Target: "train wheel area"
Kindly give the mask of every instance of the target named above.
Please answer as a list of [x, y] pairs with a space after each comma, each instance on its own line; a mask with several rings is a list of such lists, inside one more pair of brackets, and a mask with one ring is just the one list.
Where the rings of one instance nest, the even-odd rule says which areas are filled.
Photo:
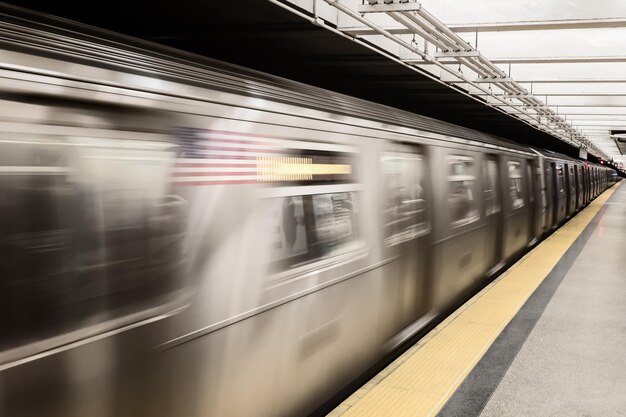
[[623, 279], [626, 262], [622, 251], [626, 241], [626, 189], [618, 184], [609, 189], [470, 300], [330, 413], [329, 417], [406, 416], [471, 416], [609, 415], [626, 406], [624, 397], [615, 388], [626, 385], [626, 364], [621, 353], [626, 339], [623, 323], [626, 283]]

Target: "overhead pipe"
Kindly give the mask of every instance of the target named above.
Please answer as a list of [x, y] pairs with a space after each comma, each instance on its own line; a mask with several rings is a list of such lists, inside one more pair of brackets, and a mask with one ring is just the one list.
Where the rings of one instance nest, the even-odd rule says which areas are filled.
[[[422, 20], [417, 16], [409, 12], [390, 12], [389, 15], [395, 14], [401, 16], [405, 21], [409, 21], [418, 26], [426, 30], [431, 29], [433, 25], [429, 25]], [[467, 51], [471, 50], [471, 46], [469, 50], [465, 45], [461, 45], [453, 39], [452, 39], [445, 36], [437, 38], [448, 45], [446, 49], [450, 49], [454, 51], [460, 50]]]
[[482, 68], [478, 65], [469, 59], [471, 58], [462, 57], [456, 58], [459, 63], [464, 65], [468, 67], [478, 74], [480, 76], [484, 76], [488, 75], [484, 68]]
[[[430, 62], [439, 68], [471, 85], [500, 102], [506, 107], [516, 107], [492, 92], [443, 64], [439, 62], [433, 57], [399, 38], [393, 35], [388, 31], [364, 18], [359, 14], [340, 3], [339, 0], [324, 0], [325, 2], [343, 12], [354, 19], [364, 24], [388, 39], [415, 53], [423, 59]], [[560, 133], [550, 126], [546, 125], [541, 125], [557, 137], [561, 137]], [[531, 114], [522, 110], [522, 113], [532, 120], [540, 124], [539, 120]], [[514, 115], [511, 115], [526, 124], [537, 127], [528, 121]], [[506, 110], [496, 108], [503, 113], [508, 114]], [[465, 42], [465, 44], [471, 51], [471, 46]], [[458, 38], [463, 42], [462, 38]]]
[[421, 7], [415, 12], [415, 13], [447, 36], [454, 40], [458, 44], [463, 46], [466, 50], [470, 50], [473, 48], [468, 43], [444, 24], [437, 19]]
[[427, 41], [431, 43], [439, 48], [443, 50], [450, 49], [450, 46], [424, 29], [408, 19], [402, 14], [397, 12], [393, 12], [388, 14], [395, 20], [408, 28]]

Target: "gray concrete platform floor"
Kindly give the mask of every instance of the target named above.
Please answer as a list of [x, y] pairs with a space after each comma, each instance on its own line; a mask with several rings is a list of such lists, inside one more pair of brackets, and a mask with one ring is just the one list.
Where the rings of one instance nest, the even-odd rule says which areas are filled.
[[626, 416], [626, 187], [621, 186], [607, 203], [607, 207], [588, 240], [569, 270], [503, 378], [482, 411], [481, 417], [537, 416], [582, 417]]

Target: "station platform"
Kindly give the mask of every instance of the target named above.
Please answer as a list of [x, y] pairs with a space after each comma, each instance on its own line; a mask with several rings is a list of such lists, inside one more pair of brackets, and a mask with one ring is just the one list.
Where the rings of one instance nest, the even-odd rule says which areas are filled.
[[475, 416], [487, 417], [526, 416], [626, 416], [626, 396], [623, 389], [626, 385], [626, 302], [626, 188], [619, 183], [606, 191], [438, 326], [330, 413], [330, 417]]

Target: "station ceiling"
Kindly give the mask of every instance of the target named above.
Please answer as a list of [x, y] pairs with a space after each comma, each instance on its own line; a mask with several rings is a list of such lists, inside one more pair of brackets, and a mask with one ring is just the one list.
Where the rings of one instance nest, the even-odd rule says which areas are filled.
[[[426, 63], [417, 71], [393, 59], [374, 33], [362, 32], [351, 22], [352, 35], [359, 36], [359, 42], [355, 42], [308, 20], [267, 0], [198, 1], [190, 0], [119, 1], [80, 3], [64, 0], [49, 1], [33, 0], [18, 0], [10, 4], [53, 15], [221, 60], [436, 118], [504, 137], [519, 142], [551, 149], [575, 156], [579, 153], [576, 148], [474, 99], [443, 84], [429, 73]], [[479, 49], [484, 46], [490, 55], [523, 58], [529, 54], [527, 45], [523, 47], [510, 35], [516, 32], [522, 40], [525, 33], [538, 33], [527, 29], [514, 31], [510, 28], [506, 31], [507, 47], [501, 46], [495, 37], [497, 28], [487, 24], [502, 21], [492, 10], [478, 7], [480, 15], [459, 13], [460, 0], [423, 1], [436, 13], [456, 25], [460, 34], [468, 39], [479, 33]], [[306, 15], [312, 15], [310, 6], [324, 1], [293, 0], [283, 2]], [[513, 74], [525, 65], [532, 75], [532, 63], [514, 63]], [[611, 130], [615, 137], [607, 135], [618, 146], [619, 124]], [[496, 1], [485, 0], [496, 9], [503, 9]], [[339, 21], [329, 24], [336, 28]], [[609, 115], [602, 118], [609, 120], [614, 119]], [[620, 150], [626, 153], [626, 146]]]

